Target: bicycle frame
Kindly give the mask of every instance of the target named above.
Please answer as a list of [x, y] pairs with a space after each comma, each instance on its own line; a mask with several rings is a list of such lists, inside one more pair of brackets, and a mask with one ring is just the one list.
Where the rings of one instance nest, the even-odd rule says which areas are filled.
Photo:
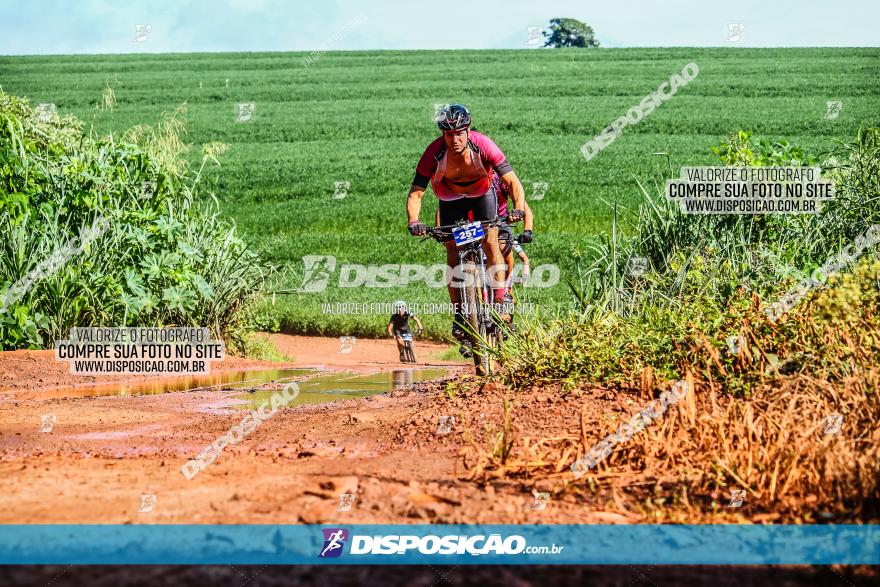
[[[475, 349], [474, 360], [478, 373], [488, 375], [493, 371], [488, 349], [498, 345], [501, 335], [492, 316], [492, 308], [493, 294], [491, 285], [488, 279], [482, 246], [486, 235], [457, 246], [458, 267], [464, 272], [465, 283], [454, 287], [460, 287], [459, 303], [470, 328], [471, 341]], [[453, 234], [453, 230], [471, 223], [461, 222], [455, 225], [428, 228], [428, 236], [442, 242], [447, 237]], [[505, 220], [498, 219], [481, 223], [483, 230], [489, 227], [496, 226]]]
[[[491, 306], [493, 299], [492, 287], [487, 276], [486, 265], [482, 247], [485, 237], [478, 240], [472, 241], [464, 245], [457, 246], [458, 267], [471, 263], [478, 269], [480, 288], [480, 306], [486, 305]], [[443, 238], [453, 235], [451, 230], [470, 223], [462, 221], [454, 225], [441, 226], [428, 229], [429, 237], [433, 237], [441, 243]], [[495, 227], [507, 220], [499, 218], [492, 221], [481, 221], [483, 228]], [[490, 312], [487, 312], [486, 319], [491, 322]], [[465, 289], [462, 285], [459, 289]]]

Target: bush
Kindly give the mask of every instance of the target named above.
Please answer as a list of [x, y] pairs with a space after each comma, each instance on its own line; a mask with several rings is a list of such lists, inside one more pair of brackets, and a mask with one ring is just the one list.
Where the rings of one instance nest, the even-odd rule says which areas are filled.
[[[755, 385], [777, 374], [777, 367], [839, 378], [852, 374], [852, 359], [863, 367], [871, 361], [875, 346], [866, 343], [859, 352], [845, 338], [873, 340], [869, 332], [878, 327], [870, 314], [877, 303], [875, 265], [866, 261], [853, 276], [828, 280], [829, 291], [810, 291], [799, 307], [774, 325], [765, 313], [767, 307], [875, 223], [880, 224], [878, 169], [880, 162], [880, 128], [861, 131], [855, 141], [823, 160], [823, 169], [837, 181], [837, 198], [816, 215], [804, 216], [685, 215], [664, 198], [665, 177], [658, 180], [652, 193], [642, 186], [645, 203], [640, 207], [634, 238], [621, 239], [615, 224], [613, 238], [592, 245], [599, 258], [571, 281], [575, 311], [548, 321], [534, 321], [504, 348], [514, 385], [526, 385], [535, 380], [596, 381], [635, 385], [648, 366], [662, 378], [676, 378], [694, 367], [706, 378], [723, 381], [728, 391], [747, 393]], [[784, 142], [762, 142], [752, 149], [749, 133], [740, 132], [717, 150], [724, 162], [774, 164], [815, 162], [815, 158]], [[811, 303], [812, 299], [827, 300], [844, 291], [849, 292], [850, 306], [834, 306], [851, 329], [836, 332], [825, 301]], [[749, 337], [748, 361], [725, 366], [728, 337]], [[649, 268], [641, 275], [628, 270], [628, 260], [634, 257], [648, 258]]]
[[72, 117], [42, 120], [25, 101], [0, 92], [0, 329], [0, 349], [47, 347], [66, 335], [73, 326], [204, 326], [236, 348], [248, 326], [246, 309], [263, 284], [268, 268], [238, 236], [235, 227], [220, 217], [214, 201], [205, 202], [200, 185], [206, 164], [216, 161], [224, 146], [210, 143], [203, 148], [201, 166], [192, 171], [184, 156], [188, 148], [183, 142], [185, 107], [165, 117], [155, 130], [141, 125], [125, 134], [121, 140], [84, 134], [81, 123]]
[[[868, 249], [823, 283], [806, 283], [807, 275], [880, 221], [880, 129], [868, 129], [822, 162], [823, 169], [837, 181], [837, 199], [814, 217], [685, 216], [664, 200], [662, 180], [645, 197], [633, 239], [619, 239], [615, 223], [613, 237], [595, 246], [600, 258], [571, 281], [575, 311], [549, 319], [527, 321], [502, 349], [505, 383], [518, 390], [538, 383], [563, 382], [562, 389], [598, 385], [639, 391], [642, 407], [675, 379], [685, 379], [689, 394], [660, 420], [619, 445], [582, 480], [591, 491], [613, 497], [621, 484], [653, 488], [649, 499], [669, 502], [693, 513], [694, 504], [728, 517], [731, 510], [724, 507], [731, 489], [745, 491], [749, 512], [770, 511], [764, 518], [814, 522], [816, 514], [843, 520], [875, 513], [880, 493], [878, 371], [875, 367], [880, 350], [880, 260]], [[554, 491], [570, 489], [571, 482], [558, 474], [589, 453], [613, 428], [600, 421], [593, 431], [575, 418], [555, 422], [551, 437], [541, 439], [541, 460], [528, 451], [529, 440], [510, 439], [514, 452], [502, 468], [483, 449], [476, 469], [494, 464], [501, 473], [555, 484]], [[767, 154], [782, 143], [761, 143], [757, 153], [750, 147], [748, 133], [739, 133], [718, 153], [726, 163], [782, 164], [797, 151], [798, 162], [812, 160], [790, 146]], [[626, 271], [629, 257], [648, 257], [651, 265], [643, 275]], [[795, 303], [780, 315], [766, 309], [792, 290]]]

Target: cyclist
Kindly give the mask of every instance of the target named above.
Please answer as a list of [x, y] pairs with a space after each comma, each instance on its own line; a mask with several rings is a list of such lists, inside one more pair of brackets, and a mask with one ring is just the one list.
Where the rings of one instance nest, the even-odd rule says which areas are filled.
[[508, 274], [507, 284], [508, 296], [513, 279], [513, 273], [515, 261], [514, 255], [518, 256], [523, 266], [521, 280], [518, 280], [517, 283], [523, 282], [528, 279], [530, 272], [530, 260], [519, 241], [520, 236], [511, 240], [511, 244], [509, 252], [504, 256], [507, 263], [507, 276]]
[[[500, 177], [500, 181], [510, 187], [515, 209], [509, 213], [512, 222], [524, 219], [525, 196], [522, 185], [503, 153], [489, 137], [471, 129], [471, 114], [464, 105], [452, 104], [443, 109], [437, 117], [437, 124], [443, 135], [429, 144], [419, 160], [406, 205], [410, 233], [414, 236], [425, 235], [427, 226], [418, 220], [423, 196], [429, 181], [437, 198], [441, 225], [448, 225], [467, 220], [470, 213], [474, 221], [491, 221], [497, 218], [497, 196], [491, 180], [493, 172]], [[504, 260], [499, 247], [497, 227], [487, 228], [483, 247], [493, 276], [504, 270]], [[451, 334], [459, 339], [466, 338], [458, 288], [451, 282], [448, 288], [450, 300], [457, 309]], [[458, 259], [455, 243], [451, 239], [445, 242], [448, 267], [455, 269]], [[506, 290], [496, 277], [493, 289], [493, 301], [501, 304]]]
[[387, 328], [388, 336], [394, 336], [398, 347], [401, 362], [405, 362], [405, 358], [403, 352], [404, 348], [403, 335], [410, 333], [409, 326], [409, 318], [414, 319], [420, 331], [423, 329], [422, 324], [416, 315], [408, 310], [407, 305], [404, 301], [400, 300], [395, 302], [394, 307], [394, 312], [391, 316]]
[[[530, 261], [521, 244], [531, 243], [533, 239], [533, 224], [534, 220], [532, 211], [527, 203], [525, 203], [524, 231], [515, 239], [510, 225], [505, 223], [499, 226], [499, 246], [506, 265], [506, 272], [505, 303], [512, 303], [512, 299], [509, 294], [515, 261], [514, 254], [519, 257], [523, 265], [523, 279], [528, 278], [530, 271], [529, 265]], [[492, 183], [498, 197], [498, 216], [503, 217], [507, 215], [507, 204], [511, 194], [510, 187], [503, 183], [497, 175], [493, 174]], [[440, 215], [438, 210], [435, 219], [435, 226], [441, 226]], [[471, 214], [467, 220], [472, 220]]]
[[[529, 259], [521, 245], [531, 243], [533, 239], [533, 224], [534, 220], [532, 210], [525, 202], [524, 230], [518, 237], [514, 238], [512, 230], [508, 224], [504, 224], [499, 227], [499, 237], [500, 247], [506, 263], [507, 273], [505, 302], [509, 303], [513, 301], [508, 294], [512, 280], [514, 265], [514, 253], [518, 255], [523, 263], [523, 277], [527, 278], [529, 274]], [[498, 216], [507, 216], [508, 200], [511, 195], [510, 188], [494, 176], [493, 180], [498, 198]]]

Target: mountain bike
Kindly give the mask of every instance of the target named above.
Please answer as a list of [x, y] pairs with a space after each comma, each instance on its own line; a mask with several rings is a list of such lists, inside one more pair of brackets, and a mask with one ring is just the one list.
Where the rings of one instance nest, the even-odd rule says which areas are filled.
[[416, 363], [416, 358], [414, 350], [413, 339], [413, 335], [410, 331], [406, 333], [402, 333], [401, 337], [403, 341], [403, 350], [404, 362]]
[[491, 375], [497, 368], [495, 351], [504, 339], [504, 333], [494, 316], [492, 288], [488, 278], [482, 248], [482, 244], [486, 237], [485, 229], [501, 224], [507, 220], [501, 218], [491, 221], [461, 222], [454, 225], [427, 228], [428, 239], [432, 237], [440, 243], [452, 237], [456, 243], [458, 258], [459, 274], [463, 280], [459, 298], [463, 315], [466, 319], [470, 345], [477, 374], [483, 376]]

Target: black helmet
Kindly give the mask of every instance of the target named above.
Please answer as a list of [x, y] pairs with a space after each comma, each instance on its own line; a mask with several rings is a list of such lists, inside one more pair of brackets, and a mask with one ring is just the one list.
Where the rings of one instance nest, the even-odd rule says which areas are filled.
[[438, 127], [442, 130], [460, 130], [469, 127], [471, 123], [471, 115], [468, 109], [464, 106], [460, 104], [450, 104], [441, 110], [437, 117]]

